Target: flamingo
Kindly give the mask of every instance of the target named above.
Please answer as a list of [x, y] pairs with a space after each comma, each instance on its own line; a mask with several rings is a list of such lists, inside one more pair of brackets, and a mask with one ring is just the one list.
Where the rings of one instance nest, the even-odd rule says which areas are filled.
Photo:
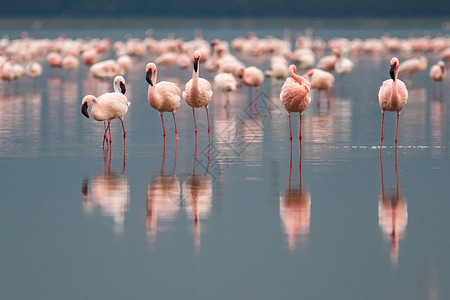
[[160, 114], [162, 125], [164, 139], [166, 135], [163, 116], [163, 112], [172, 112], [173, 116], [174, 123], [175, 129], [175, 133], [176, 137], [178, 132], [176, 123], [175, 112], [180, 106], [181, 102], [181, 91], [177, 84], [171, 82], [165, 81], [160, 82], [156, 84], [157, 76], [157, 66], [153, 63], [148, 63], [146, 66], [146, 79], [149, 84], [148, 91], [148, 99], [150, 106], [157, 110]]
[[412, 84], [413, 80], [413, 74], [417, 72], [424, 71], [427, 67], [427, 60], [425, 56], [421, 56], [420, 58], [415, 58], [409, 59], [403, 62], [401, 66], [398, 67], [398, 74], [403, 75], [405, 75], [409, 77], [410, 84]]
[[235, 77], [230, 73], [222, 72], [221, 73], [219, 68], [219, 73], [214, 76], [214, 82], [215, 86], [226, 94], [226, 101], [225, 108], [227, 108], [229, 104], [229, 97], [228, 93], [236, 90], [237, 84]]
[[210, 124], [209, 117], [208, 106], [211, 100], [213, 94], [210, 83], [206, 79], [199, 77], [199, 61], [201, 56], [200, 51], [196, 50], [193, 57], [194, 58], [193, 69], [193, 75], [192, 79], [187, 82], [183, 93], [183, 97], [188, 105], [192, 106], [193, 113], [195, 130], [195, 134], [197, 134], [197, 128], [195, 116], [195, 108], [205, 106], [207, 115], [208, 125], [208, 134], [210, 134]]
[[300, 123], [299, 128], [299, 139], [301, 140], [302, 137], [301, 132], [301, 127], [302, 115], [309, 105], [311, 101], [310, 84], [308, 80], [301, 76], [296, 74], [297, 70], [296, 66], [292, 64], [289, 67], [289, 73], [291, 77], [287, 78], [283, 85], [281, 89], [280, 95], [280, 99], [282, 103], [285, 107], [289, 116], [289, 120], [290, 140], [292, 140], [291, 121], [290, 117], [292, 112], [299, 112]]
[[434, 65], [430, 68], [429, 75], [430, 77], [433, 81], [433, 98], [435, 98], [435, 86], [436, 82], [441, 82], [440, 85], [440, 96], [442, 99], [443, 93], [443, 81], [446, 77], [447, 73], [444, 62], [441, 60]]
[[327, 96], [328, 106], [330, 103], [330, 89], [333, 88], [335, 79], [332, 73], [319, 69], [315, 68], [312, 69], [308, 70], [307, 74], [310, 78], [310, 82], [311, 88], [315, 88], [318, 89], [318, 98], [317, 105], [319, 108], [320, 104], [320, 91], [322, 90], [326, 90], [327, 92]]
[[[88, 108], [93, 103], [91, 113], [94, 119], [98, 121], [107, 121], [108, 123], [104, 135], [104, 141], [108, 139], [106, 134], [109, 129], [109, 143], [111, 144], [110, 122], [118, 117], [121, 122], [123, 130], [124, 146], [124, 151], [125, 149], [126, 132], [124, 126], [123, 119], [128, 110], [130, 103], [125, 95], [125, 79], [121, 76], [116, 76], [114, 79], [114, 84], [115, 92], [110, 93], [106, 93], [98, 97], [92, 95], [88, 95], [83, 98], [81, 112], [89, 119]], [[121, 92], [117, 92], [118, 88]]]
[[398, 130], [399, 118], [401, 111], [407, 102], [408, 95], [408, 91], [405, 84], [397, 78], [398, 74], [399, 66], [399, 60], [394, 56], [390, 61], [390, 75], [392, 79], [385, 80], [380, 87], [378, 95], [380, 108], [382, 113], [382, 121], [380, 141], [380, 153], [383, 139], [384, 113], [386, 111], [397, 111], [397, 120], [395, 140], [395, 144], [397, 145], [398, 137]]
[[[254, 66], [244, 68], [242, 67], [238, 70], [237, 70], [235, 75], [241, 78], [242, 78], [242, 82], [249, 87], [249, 105], [251, 105], [253, 101], [252, 96], [252, 87], [255, 87], [257, 89], [262, 85], [265, 76], [262, 70]], [[256, 101], [254, 105], [257, 105]]]

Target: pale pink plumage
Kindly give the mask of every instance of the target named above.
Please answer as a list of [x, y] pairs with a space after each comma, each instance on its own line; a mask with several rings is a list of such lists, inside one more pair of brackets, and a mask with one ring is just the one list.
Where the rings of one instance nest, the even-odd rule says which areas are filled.
[[281, 89], [280, 95], [280, 99], [282, 103], [285, 107], [287, 111], [289, 116], [289, 120], [290, 138], [292, 140], [291, 124], [290, 120], [290, 116], [291, 112], [299, 112], [300, 118], [299, 139], [301, 139], [301, 121], [302, 115], [309, 105], [311, 101], [310, 84], [308, 80], [301, 76], [296, 74], [297, 69], [295, 65], [291, 65], [289, 68], [289, 73], [292, 77], [287, 78], [283, 85]]
[[399, 116], [403, 108], [407, 102], [408, 95], [408, 91], [405, 84], [397, 78], [399, 66], [399, 60], [395, 57], [393, 57], [390, 62], [391, 69], [390, 71], [390, 75], [392, 79], [384, 80], [380, 88], [378, 95], [380, 108], [382, 113], [382, 124], [380, 140], [380, 152], [383, 138], [384, 113], [387, 109], [387, 111], [393, 111], [397, 112], [397, 123], [395, 141], [397, 145], [397, 140]]
[[176, 110], [178, 109], [181, 103], [181, 91], [179, 87], [174, 83], [166, 81], [163, 81], [156, 84], [157, 76], [157, 66], [153, 63], [148, 63], [146, 66], [146, 79], [149, 84], [148, 91], [148, 99], [150, 106], [157, 110], [160, 114], [162, 123], [163, 131], [163, 135], [165, 138], [166, 134], [163, 117], [163, 112], [172, 112], [173, 116], [174, 123], [175, 129], [175, 133], [177, 136], [177, 129], [175, 115]]
[[185, 90], [183, 93], [183, 97], [188, 105], [192, 107], [193, 111], [195, 130], [197, 133], [197, 128], [195, 118], [195, 108], [205, 106], [207, 114], [208, 124], [208, 134], [210, 131], [210, 124], [209, 119], [208, 106], [211, 100], [213, 93], [211, 89], [211, 84], [205, 79], [199, 77], [199, 67], [200, 53], [197, 49], [194, 54], [194, 62], [193, 77], [186, 83]]

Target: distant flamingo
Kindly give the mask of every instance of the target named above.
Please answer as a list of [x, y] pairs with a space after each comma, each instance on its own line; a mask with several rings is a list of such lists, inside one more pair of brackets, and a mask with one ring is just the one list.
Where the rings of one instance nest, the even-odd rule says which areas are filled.
[[307, 74], [310, 78], [310, 82], [311, 88], [315, 88], [318, 89], [318, 94], [317, 105], [319, 108], [320, 104], [320, 91], [322, 90], [326, 90], [327, 92], [327, 102], [329, 106], [330, 104], [330, 91], [334, 86], [334, 84], [335, 80], [333, 75], [329, 72], [320, 69], [314, 68], [309, 70], [308, 70]]
[[281, 89], [280, 98], [281, 102], [285, 107], [288, 113], [289, 119], [290, 141], [293, 138], [291, 128], [291, 112], [299, 112], [300, 123], [299, 128], [299, 139], [303, 138], [302, 137], [301, 132], [301, 127], [302, 115], [309, 105], [311, 101], [310, 84], [308, 80], [301, 76], [296, 74], [297, 70], [296, 65], [290, 65], [289, 69], [289, 73], [291, 77], [287, 78]]
[[229, 92], [234, 91], [236, 90], [237, 84], [235, 77], [230, 73], [220, 72], [219, 70], [219, 73], [214, 76], [214, 83], [216, 87], [217, 88], [224, 92], [226, 96], [226, 101], [225, 108], [227, 108], [228, 107], [230, 103], [229, 98]]
[[197, 134], [197, 128], [195, 116], [195, 108], [205, 106], [207, 115], [208, 125], [208, 135], [210, 132], [210, 124], [209, 117], [208, 106], [211, 100], [213, 94], [210, 83], [205, 79], [199, 77], [199, 67], [200, 53], [197, 49], [194, 54], [193, 75], [192, 79], [187, 82], [183, 93], [183, 97], [188, 105], [192, 106], [193, 113], [195, 130], [195, 134]]
[[157, 76], [157, 66], [153, 63], [148, 63], [146, 66], [146, 79], [149, 84], [148, 91], [148, 99], [150, 106], [157, 110], [160, 114], [162, 125], [164, 139], [166, 135], [163, 116], [163, 112], [172, 112], [173, 116], [174, 123], [175, 129], [175, 135], [177, 135], [177, 128], [175, 116], [175, 112], [179, 107], [181, 103], [181, 91], [179, 87], [174, 83], [166, 81], [163, 81], [156, 84]]
[[440, 60], [434, 65], [430, 68], [429, 76], [433, 81], [433, 98], [435, 98], [436, 91], [436, 82], [441, 82], [440, 85], [440, 98], [442, 98], [443, 94], [443, 81], [446, 77], [447, 73], [444, 62]]
[[[107, 121], [108, 123], [104, 135], [104, 141], [108, 139], [105, 135], [109, 129], [109, 142], [111, 144], [110, 122], [114, 119], [119, 118], [122, 124], [124, 143], [124, 152], [125, 150], [125, 146], [126, 132], [124, 126], [123, 119], [128, 110], [130, 103], [125, 95], [121, 92], [114, 92], [110, 93], [106, 93], [98, 97], [98, 98], [92, 95], [88, 95], [83, 98], [81, 112], [89, 119], [88, 108], [93, 102], [91, 113], [94, 119], [98, 121]], [[121, 76], [115, 76], [114, 82], [115, 90], [117, 86], [122, 86], [121, 91], [125, 86], [125, 79]]]
[[408, 76], [409, 80], [409, 82], [412, 86], [413, 78], [413, 74], [417, 72], [424, 71], [427, 67], [427, 60], [425, 56], [421, 56], [420, 58], [415, 58], [409, 59], [403, 62], [401, 66], [398, 67], [398, 74]]
[[386, 111], [397, 111], [397, 120], [395, 140], [395, 144], [397, 144], [398, 138], [398, 130], [399, 118], [401, 111], [407, 102], [408, 95], [408, 91], [405, 84], [397, 78], [399, 66], [399, 60], [395, 57], [393, 57], [390, 62], [390, 75], [392, 79], [384, 80], [380, 88], [378, 95], [380, 108], [382, 113], [382, 121], [380, 141], [380, 152], [381, 148], [383, 139], [384, 113]]
[[[249, 105], [252, 105], [253, 101], [252, 94], [252, 87], [255, 87], [257, 89], [262, 85], [265, 76], [262, 70], [254, 66], [249, 66], [251, 67], [241, 68], [237, 71], [235, 75], [241, 78], [242, 78], [243, 83], [249, 87]], [[255, 107], [257, 104], [257, 102], [255, 102]]]

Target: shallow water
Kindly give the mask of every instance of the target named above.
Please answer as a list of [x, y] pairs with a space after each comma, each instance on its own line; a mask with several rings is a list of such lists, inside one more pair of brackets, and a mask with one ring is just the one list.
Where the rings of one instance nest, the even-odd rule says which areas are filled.
[[[0, 100], [1, 231], [0, 296], [5, 299], [138, 298], [163, 299], [274, 299], [446, 299], [450, 297], [448, 250], [450, 246], [448, 213], [450, 209], [448, 115], [449, 78], [445, 82], [443, 100], [432, 99], [432, 84], [426, 71], [415, 76], [408, 103], [401, 114], [398, 149], [394, 148], [395, 114], [386, 112], [382, 162], [379, 156], [380, 113], [377, 96], [380, 83], [388, 77], [388, 57], [355, 57], [355, 69], [345, 77], [344, 90], [338, 77], [329, 109], [323, 99], [318, 109], [316, 92], [303, 118], [301, 152], [298, 139], [294, 138], [291, 153], [287, 114], [278, 99], [281, 83], [266, 79], [258, 95], [258, 109], [248, 107], [248, 90], [244, 87], [231, 95], [231, 109], [224, 110], [225, 96], [216, 90], [210, 107], [211, 143], [209, 147], [205, 109], [197, 110], [198, 139], [196, 148], [191, 109], [184, 102], [176, 114], [179, 140], [174, 139], [172, 116], [165, 114], [166, 130], [165, 156], [159, 114], [148, 106], [144, 67], [147, 60], [139, 60], [126, 76], [128, 100], [132, 103], [125, 119], [127, 133], [125, 157], [120, 121], [113, 121], [111, 158], [102, 149], [103, 125], [80, 114], [81, 98], [94, 90], [108, 91], [111, 85], [86, 79], [84, 66], [69, 79], [62, 71], [51, 72], [47, 67], [35, 90], [30, 80], [23, 78], [16, 92], [12, 83], [9, 93]], [[333, 36], [358, 37], [379, 37], [386, 32], [399, 36], [445, 33], [440, 26], [431, 25], [409, 29], [382, 27], [376, 29], [324, 26], [314, 32], [326, 39]], [[74, 38], [88, 36], [121, 39], [128, 33], [143, 38], [146, 28], [44, 27], [29, 31], [30, 36], [55, 38], [63, 32]], [[260, 36], [271, 34], [281, 39], [284, 28], [241, 27], [204, 27], [204, 37], [229, 39], [253, 30]], [[174, 67], [160, 71], [158, 78], [178, 82], [182, 89], [191, 76], [191, 70], [181, 71]], [[154, 29], [156, 39], [173, 32], [190, 40], [194, 35], [194, 27], [178, 29], [163, 25]], [[268, 56], [258, 60], [243, 57], [246, 63], [268, 68]], [[3, 32], [15, 39], [25, 28], [7, 28]], [[213, 74], [201, 69], [200, 75], [212, 81]], [[435, 54], [428, 54], [429, 67], [437, 61]], [[298, 116], [293, 114], [293, 131], [298, 130]], [[292, 27], [290, 33], [303, 33], [304, 27]]]

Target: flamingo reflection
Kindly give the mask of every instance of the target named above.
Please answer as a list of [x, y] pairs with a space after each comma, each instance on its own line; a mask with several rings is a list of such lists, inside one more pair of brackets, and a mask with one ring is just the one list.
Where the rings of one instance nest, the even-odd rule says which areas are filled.
[[125, 176], [125, 168], [126, 164], [124, 155], [123, 167], [121, 175], [115, 172], [111, 172], [111, 154], [110, 150], [104, 150], [104, 170], [100, 173], [92, 178], [89, 185], [89, 179], [85, 179], [82, 184], [82, 191], [83, 209], [85, 213], [89, 215], [93, 214], [96, 207], [98, 207], [102, 216], [112, 217], [114, 222], [114, 231], [119, 234], [123, 233], [124, 229], [124, 221], [129, 201], [129, 185]]
[[296, 249], [296, 239], [298, 235], [301, 242], [306, 242], [310, 227], [311, 197], [310, 193], [302, 186], [301, 167], [301, 147], [300, 150], [299, 179], [299, 185], [291, 185], [292, 171], [292, 139], [291, 141], [290, 162], [289, 179], [288, 186], [283, 195], [280, 196], [280, 215], [284, 230], [288, 237], [289, 248], [291, 251]]
[[398, 179], [397, 162], [397, 149], [395, 149], [395, 172], [396, 188], [397, 189], [385, 192], [383, 176], [383, 167], [381, 155], [380, 156], [381, 187], [381, 193], [379, 198], [378, 209], [379, 225], [386, 239], [390, 241], [390, 259], [392, 265], [397, 265], [398, 261], [399, 242], [403, 237], [406, 229], [408, 216], [407, 209], [406, 198], [400, 194]]
[[212, 185], [211, 180], [209, 177], [210, 155], [210, 149], [209, 147], [207, 157], [207, 165], [204, 174], [196, 174], [197, 156], [197, 149], [195, 150], [193, 172], [184, 182], [182, 188], [183, 201], [187, 215], [193, 219], [194, 242], [196, 254], [199, 252], [200, 246], [200, 219], [206, 218], [210, 215], [212, 203]]
[[[148, 186], [146, 225], [147, 238], [150, 243], [155, 243], [157, 232], [167, 230], [171, 228], [171, 222], [176, 219], [177, 216], [180, 209], [180, 184], [176, 175], [177, 155], [177, 146], [175, 150], [173, 171], [168, 173], [164, 173], [166, 155], [164, 150], [162, 157], [162, 161], [160, 173], [152, 177]], [[158, 223], [158, 219], [163, 222]]]

